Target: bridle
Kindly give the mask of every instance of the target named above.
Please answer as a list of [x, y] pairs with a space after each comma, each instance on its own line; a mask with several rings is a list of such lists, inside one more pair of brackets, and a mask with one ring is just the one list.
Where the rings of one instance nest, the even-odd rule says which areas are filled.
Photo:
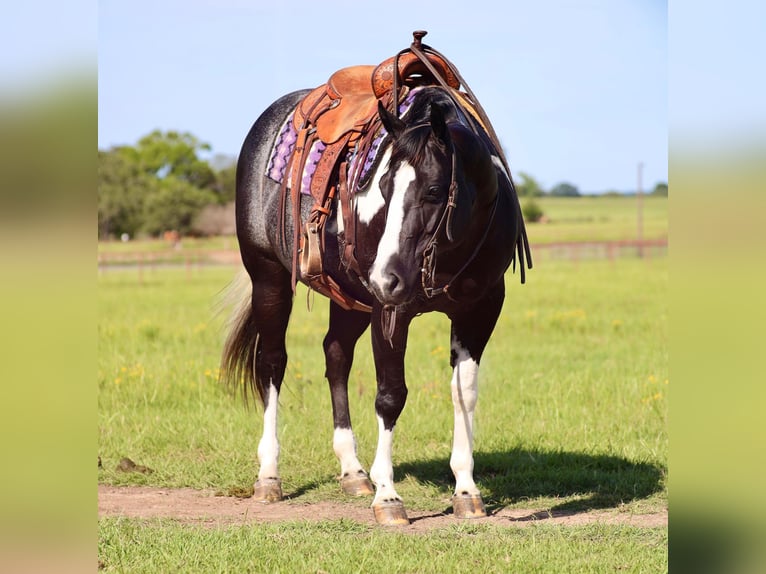
[[[448, 241], [453, 242], [453, 216], [456, 208], [459, 188], [456, 178], [457, 168], [457, 162], [454, 146], [450, 146], [450, 181], [447, 201], [435, 229], [427, 243], [423, 253], [423, 262], [421, 270], [421, 285], [424, 293], [428, 299], [444, 294], [450, 301], [457, 302], [450, 294], [450, 288], [454, 283], [476, 258], [486, 240], [495, 217], [500, 194], [496, 193], [492, 208], [482, 236], [469, 257], [451, 279], [439, 287], [435, 286], [439, 238], [443, 230]], [[402, 134], [431, 125], [430, 123], [422, 122], [407, 127]]]
[[454, 146], [450, 149], [451, 161], [451, 171], [448, 198], [437, 225], [423, 252], [423, 265], [421, 269], [421, 284], [425, 294], [428, 299], [444, 294], [450, 301], [457, 301], [450, 295], [450, 287], [475, 259], [487, 238], [494, 219], [500, 194], [496, 193], [494, 202], [482, 236], [469, 257], [449, 281], [439, 287], [435, 287], [439, 236], [443, 230], [448, 241], [453, 242], [453, 215], [457, 206], [458, 186], [456, 179], [456, 156]]
[[496, 193], [489, 219], [485, 227], [483, 235], [468, 258], [452, 278], [440, 287], [434, 287], [435, 280], [437, 256], [438, 236], [445, 221], [447, 221], [447, 239], [452, 240], [450, 231], [452, 212], [456, 206], [455, 202], [457, 185], [453, 196], [451, 185], [449, 199], [436, 230], [426, 246], [423, 256], [423, 266], [421, 270], [421, 284], [426, 297], [430, 299], [441, 294], [445, 294], [450, 301], [457, 302], [450, 294], [450, 288], [457, 279], [469, 266], [473, 262], [487, 238], [497, 210], [498, 201], [500, 193]]
[[[454, 283], [476, 258], [487, 238], [496, 214], [500, 193], [496, 193], [492, 208], [482, 236], [467, 259], [456, 273], [445, 283], [437, 288], [435, 284], [439, 237], [443, 231], [448, 241], [453, 241], [452, 223], [454, 211], [457, 206], [457, 199], [459, 188], [456, 179], [456, 155], [453, 147], [450, 151], [451, 157], [451, 171], [448, 198], [436, 227], [427, 244], [423, 254], [423, 264], [421, 270], [421, 283], [423, 291], [427, 298], [431, 299], [439, 295], [445, 295], [451, 302], [458, 302], [451, 294], [450, 289]], [[396, 323], [396, 307], [391, 305], [387, 305], [382, 308], [381, 321], [384, 339], [393, 345], [393, 336]], [[407, 131], [430, 124], [419, 124], [408, 127]]]

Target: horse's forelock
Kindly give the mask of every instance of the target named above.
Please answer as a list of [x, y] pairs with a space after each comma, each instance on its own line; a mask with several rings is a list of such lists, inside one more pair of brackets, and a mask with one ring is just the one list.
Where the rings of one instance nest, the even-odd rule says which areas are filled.
[[424, 124], [424, 125], [405, 131], [394, 143], [392, 148], [391, 165], [397, 165], [405, 161], [416, 168], [421, 166], [424, 160], [426, 148], [430, 137], [431, 130], [430, 125]]

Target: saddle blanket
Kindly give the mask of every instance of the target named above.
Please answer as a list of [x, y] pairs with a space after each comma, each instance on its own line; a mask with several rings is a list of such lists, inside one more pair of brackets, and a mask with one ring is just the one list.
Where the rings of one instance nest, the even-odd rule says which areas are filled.
[[[266, 176], [276, 182], [281, 184], [286, 176], [288, 178], [288, 186], [292, 180], [292, 173], [286, 173], [297, 139], [297, 132], [293, 125], [294, 111], [286, 119], [275, 142], [266, 170]], [[372, 168], [375, 164], [380, 146], [387, 134], [385, 128], [381, 127], [363, 161], [358, 157], [355, 149], [350, 150], [346, 159], [350, 173], [355, 175], [348, 180], [355, 182], [357, 187], [364, 187]], [[301, 185], [300, 194], [311, 195], [310, 189], [312, 178], [322, 154], [326, 148], [326, 144], [319, 140], [314, 140], [305, 163], [301, 179]], [[420, 88], [413, 88], [399, 106], [400, 117], [404, 116], [409, 109], [416, 94]]]

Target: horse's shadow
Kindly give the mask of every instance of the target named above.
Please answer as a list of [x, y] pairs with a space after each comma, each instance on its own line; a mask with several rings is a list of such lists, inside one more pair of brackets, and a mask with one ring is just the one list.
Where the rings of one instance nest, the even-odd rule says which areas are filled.
[[[566, 514], [614, 507], [648, 497], [664, 488], [665, 468], [654, 464], [632, 461], [616, 456], [557, 451], [532, 450], [517, 448], [502, 452], [474, 452], [474, 476], [486, 502], [487, 510], [491, 513], [516, 502], [540, 497], [545, 498], [564, 499], [560, 503], [552, 505], [549, 512], [553, 514]], [[395, 476], [402, 477], [409, 476], [421, 482], [430, 483], [447, 493], [454, 489], [454, 481], [447, 457], [402, 463], [395, 467]]]

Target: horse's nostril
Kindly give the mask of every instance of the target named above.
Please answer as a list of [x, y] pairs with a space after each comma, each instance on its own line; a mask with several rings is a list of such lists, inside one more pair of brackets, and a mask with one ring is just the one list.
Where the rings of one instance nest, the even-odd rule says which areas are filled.
[[390, 273], [389, 278], [388, 286], [391, 293], [396, 292], [398, 287], [403, 284], [400, 278], [396, 273]]

